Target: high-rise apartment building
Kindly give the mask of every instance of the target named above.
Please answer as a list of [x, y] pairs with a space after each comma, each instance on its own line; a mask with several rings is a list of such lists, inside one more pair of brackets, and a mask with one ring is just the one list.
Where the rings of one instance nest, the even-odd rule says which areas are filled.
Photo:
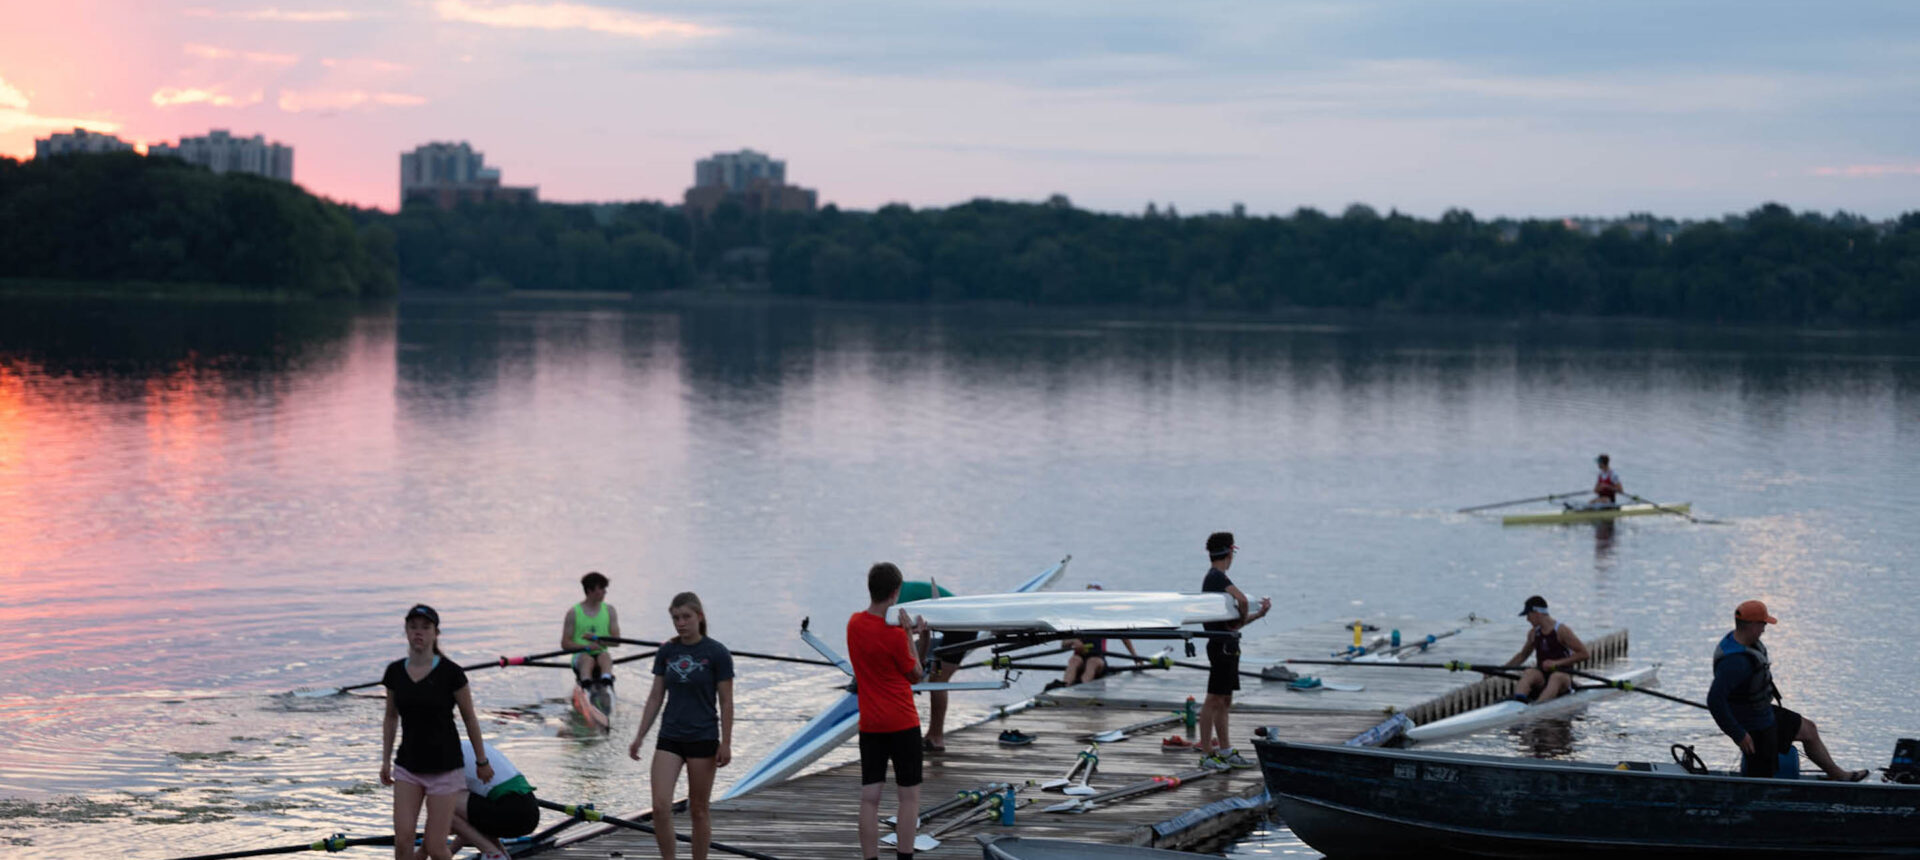
[[278, 142], [270, 142], [258, 134], [251, 137], [233, 137], [228, 130], [214, 129], [202, 137], [182, 137], [177, 145], [157, 144], [148, 148], [149, 157], [172, 157], [208, 168], [216, 173], [235, 172], [253, 174], [288, 182], [293, 182], [293, 149]]
[[35, 140], [35, 158], [42, 159], [53, 156], [82, 153], [100, 153], [124, 151], [133, 151], [134, 145], [112, 135], [99, 133], [76, 127], [72, 133], [53, 133], [48, 138]]
[[817, 195], [814, 190], [787, 184], [785, 180], [786, 163], [750, 149], [743, 149], [735, 153], [717, 153], [709, 158], [696, 160], [695, 185], [686, 191], [684, 201], [689, 212], [708, 217], [722, 202], [732, 199], [751, 212], [785, 211], [810, 212], [816, 208]]
[[501, 185], [500, 170], [485, 166], [484, 155], [463, 141], [458, 143], [436, 142], [425, 144], [401, 155], [400, 175], [401, 205], [412, 199], [425, 199], [442, 208], [450, 209], [462, 202], [483, 203], [497, 201], [533, 202], [537, 195], [535, 187], [511, 187]]

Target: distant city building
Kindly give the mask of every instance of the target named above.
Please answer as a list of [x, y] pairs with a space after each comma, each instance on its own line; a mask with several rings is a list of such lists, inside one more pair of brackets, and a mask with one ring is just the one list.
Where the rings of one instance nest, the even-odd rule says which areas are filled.
[[232, 172], [253, 174], [288, 182], [293, 182], [293, 149], [278, 142], [270, 142], [258, 134], [251, 137], [233, 137], [228, 130], [213, 129], [204, 137], [182, 137], [178, 145], [157, 144], [149, 148], [148, 157], [173, 157], [204, 167], [221, 174]]
[[426, 144], [401, 155], [400, 183], [402, 207], [409, 201], [422, 200], [444, 209], [452, 209], [463, 203], [488, 203], [500, 201], [530, 203], [537, 200], [537, 189], [531, 186], [513, 187], [501, 185], [500, 170], [485, 166], [483, 154], [475, 151], [464, 141], [459, 143], [437, 142]]
[[73, 154], [133, 151], [134, 145], [112, 135], [93, 132], [77, 127], [70, 133], [54, 133], [45, 139], [35, 139], [35, 159], [43, 159], [53, 156]]
[[785, 183], [786, 163], [750, 149], [744, 149], [735, 153], [717, 153], [709, 158], [697, 160], [695, 167], [695, 184], [685, 192], [685, 204], [689, 212], [703, 217], [710, 216], [724, 201], [733, 200], [749, 211], [759, 213], [776, 211], [811, 212], [817, 208], [817, 191]]

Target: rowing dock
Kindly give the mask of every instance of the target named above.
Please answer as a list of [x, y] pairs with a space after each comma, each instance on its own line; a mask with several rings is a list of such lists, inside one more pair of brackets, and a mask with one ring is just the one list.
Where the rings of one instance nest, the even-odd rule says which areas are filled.
[[[1134, 724], [1181, 709], [1189, 696], [1204, 699], [1205, 673], [1179, 668], [1122, 674], [1041, 695], [1028, 707], [1015, 706], [947, 734], [945, 754], [926, 756], [922, 808], [991, 782], [1040, 782], [1059, 778], [1087, 745], [1081, 736]], [[1335, 682], [1365, 685], [1362, 691], [1292, 692], [1286, 683], [1244, 678], [1233, 718], [1236, 745], [1251, 758], [1254, 728], [1269, 725], [1283, 739], [1342, 744], [1398, 712], [1423, 723], [1495, 702], [1510, 694], [1511, 682], [1470, 672], [1296, 665], [1295, 671]], [[1047, 814], [1040, 809], [1069, 798], [1030, 787], [1019, 792], [1033, 803], [1019, 809], [1012, 828], [990, 822], [974, 824], [945, 835], [932, 857], [978, 857], [977, 834], [1004, 834], [1190, 850], [1213, 846], [1251, 827], [1267, 810], [1265, 787], [1258, 767], [1215, 775], [1082, 814]], [[714, 840], [785, 860], [857, 857], [858, 761], [809, 772], [712, 807]], [[1405, 618], [1369, 620], [1383, 630], [1365, 634], [1369, 641], [1397, 626], [1408, 645], [1430, 633], [1459, 630], [1408, 662], [1462, 660], [1484, 665], [1502, 662], [1520, 646], [1524, 625], [1477, 619], [1438, 623]], [[1194, 735], [1173, 723], [1130, 739], [1101, 745], [1094, 788], [1104, 789], [1194, 769], [1198, 758], [1191, 750], [1163, 750], [1160, 740], [1171, 734]], [[1323, 659], [1352, 640], [1350, 630], [1330, 621], [1257, 638], [1241, 668], [1256, 672], [1279, 658]], [[658, 857], [652, 835], [595, 824], [547, 849], [520, 854], [556, 858]], [[1586, 640], [1596, 665], [1626, 657], [1627, 632], [1617, 631]], [[996, 739], [1008, 727], [1038, 736], [1032, 745], [1004, 748]], [[882, 815], [892, 815], [896, 804], [891, 782], [883, 795]], [[1159, 643], [1140, 642], [1139, 651], [1151, 655]], [[676, 829], [687, 834], [690, 825], [681, 814]], [[964, 714], [966, 701], [956, 696], [955, 710]]]

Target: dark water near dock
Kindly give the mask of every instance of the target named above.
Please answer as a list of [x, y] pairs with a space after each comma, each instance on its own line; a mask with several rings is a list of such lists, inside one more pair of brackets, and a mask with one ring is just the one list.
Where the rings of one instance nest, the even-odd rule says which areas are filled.
[[[1274, 628], [1326, 624], [1329, 650], [1343, 644], [1338, 618], [1485, 616], [1523, 636], [1519, 602], [1537, 591], [1579, 632], [1631, 628], [1635, 659], [1660, 661], [1666, 691], [1704, 696], [1708, 651], [1737, 601], [1762, 597], [1784, 622], [1769, 637], [1788, 704], [1817, 720], [1844, 765], [1884, 766], [1895, 737], [1919, 735], [1915, 541], [1920, 485], [1920, 342], [1912, 334], [1413, 321], [1233, 321], [1015, 311], [840, 308], [774, 304], [406, 303], [397, 308], [10, 300], [0, 305], [0, 642], [0, 846], [51, 856], [163, 857], [385, 831], [390, 810], [378, 773], [380, 699], [298, 697], [289, 691], [372, 680], [404, 649], [399, 615], [416, 600], [441, 609], [447, 653], [464, 662], [551, 649], [584, 570], [608, 572], [628, 636], [666, 637], [665, 600], [690, 587], [707, 600], [715, 637], [735, 648], [801, 654], [800, 617], [832, 634], [861, 603], [865, 565], [884, 558], [966, 592], [1001, 589], [1073, 553], [1064, 587], [1194, 588], [1208, 530], [1234, 529], [1243, 551], [1232, 574], [1248, 593], [1275, 598]], [[627, 812], [647, 802], [643, 767], [626, 759], [645, 672], [626, 672], [615, 744], [574, 732], [563, 672], [515, 668], [473, 674], [486, 729], [547, 797]], [[1455, 749], [1600, 759], [1657, 757], [1684, 741], [1721, 767], [1734, 757], [1703, 712], [1629, 696], [1580, 717], [1461, 741]], [[1614, 525], [1508, 528], [1455, 507], [1583, 487], [1595, 452], [1610, 451], [1628, 489], [1732, 524], [1641, 517]], [[808, 666], [743, 663], [734, 776], [836, 695], [831, 676]], [[1237, 853], [1305, 852], [1279, 828], [1243, 842]], [[990, 699], [961, 699], [962, 718]]]

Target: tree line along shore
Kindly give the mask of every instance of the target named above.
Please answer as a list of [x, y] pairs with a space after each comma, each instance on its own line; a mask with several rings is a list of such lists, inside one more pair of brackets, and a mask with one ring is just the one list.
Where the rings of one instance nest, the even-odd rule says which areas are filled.
[[728, 202], [701, 220], [665, 204], [488, 204], [448, 210], [413, 204], [397, 213], [339, 205], [285, 183], [128, 153], [0, 162], [0, 283], [76, 289], [111, 283], [309, 296], [380, 297], [411, 289], [489, 294], [512, 290], [644, 292], [712, 288], [871, 302], [1009, 302], [1042, 305], [1122, 305], [1220, 311], [1331, 309], [1521, 317], [1545, 314], [1798, 324], [1903, 324], [1920, 319], [1920, 210], [1883, 224], [1766, 204], [1739, 217], [1634, 231], [1617, 225], [1592, 236], [1556, 220], [1484, 221], [1458, 209], [1430, 221], [1355, 205], [1337, 216], [1303, 208], [1288, 216], [1109, 214], [1075, 208], [1062, 196], [1038, 204], [979, 200], [947, 208], [755, 213]]

